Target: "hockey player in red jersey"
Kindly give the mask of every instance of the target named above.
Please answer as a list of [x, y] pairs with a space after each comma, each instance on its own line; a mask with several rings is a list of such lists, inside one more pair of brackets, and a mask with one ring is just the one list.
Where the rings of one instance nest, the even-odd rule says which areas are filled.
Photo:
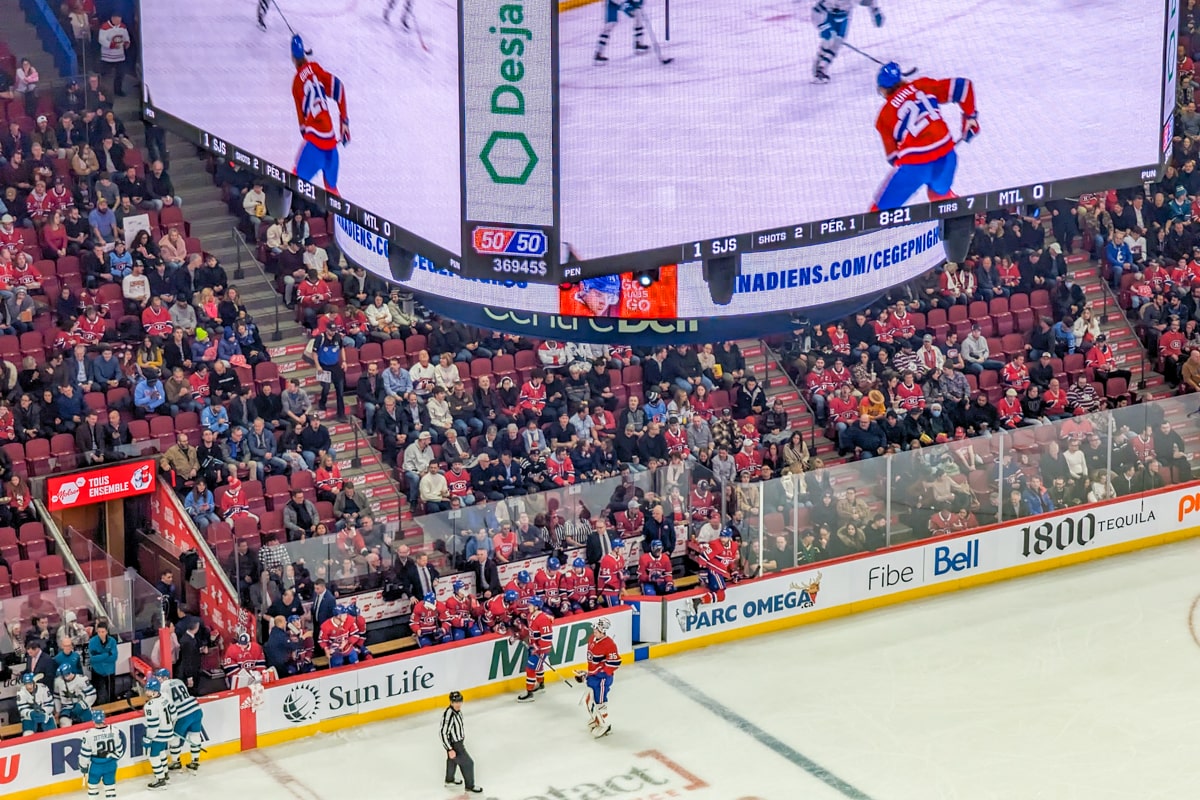
[[[299, 35], [293, 35], [291, 42], [291, 53], [296, 69], [292, 90], [300, 132], [304, 140], [297, 157], [295, 172], [302, 180], [313, 182], [318, 172], [322, 172], [327, 193], [338, 194], [337, 186], [339, 167], [338, 142], [347, 147], [351, 139], [348, 116], [346, 92], [340, 80], [307, 56], [311, 54]], [[339, 126], [335, 132], [330, 102], [336, 105], [339, 116]]]
[[547, 658], [553, 644], [553, 618], [544, 611], [542, 601], [534, 596], [528, 600], [529, 616], [527, 622], [528, 636], [527, 640], [528, 654], [525, 673], [526, 677], [526, 691], [517, 698], [520, 702], [528, 702], [534, 700], [534, 693], [544, 688], [544, 672]]
[[414, 603], [410, 613], [410, 629], [419, 647], [426, 647], [442, 643], [448, 636], [448, 631], [441, 620], [439, 612], [439, 604], [434, 593], [429, 591], [420, 602]]
[[733, 530], [727, 527], [720, 532], [718, 539], [701, 545], [697, 559], [706, 572], [707, 592], [694, 598], [692, 602], [694, 610], [702, 604], [710, 603], [714, 600], [724, 601], [726, 584], [733, 578], [733, 572], [738, 559], [738, 545], [733, 539]]
[[367, 660], [373, 658], [367, 646], [366, 639], [366, 621], [354, 600], [346, 606], [349, 617], [354, 624], [355, 630], [355, 634], [352, 638], [352, 643], [358, 653], [359, 660]]
[[597, 603], [596, 587], [593, 573], [583, 558], [576, 558], [572, 563], [570, 570], [564, 570], [562, 582], [562, 588], [566, 592], [570, 613], [580, 613], [595, 610]]
[[536, 595], [542, 599], [548, 613], [559, 618], [569, 611], [569, 604], [567, 600], [567, 594], [562, 585], [563, 575], [560, 562], [556, 557], [551, 556], [547, 559], [546, 566], [539, 570], [535, 577]]
[[515, 618], [523, 618], [526, 614], [525, 603], [531, 598], [536, 596], [536, 585], [527, 570], [521, 570], [514, 580], [510, 580], [504, 587], [505, 591], [515, 591], [518, 597], [517, 603], [512, 607], [511, 612]]
[[[877, 117], [876, 126], [892, 171], [880, 186], [872, 211], [901, 208], [922, 186], [926, 187], [928, 201], [933, 202], [957, 197], [952, 188], [957, 164], [957, 141], [970, 142], [980, 131], [973, 84], [965, 78], [936, 79], [923, 77], [907, 82], [898, 64], [891, 62], [881, 67], [877, 79], [878, 90], [885, 102]], [[949, 103], [958, 105], [962, 113], [962, 126], [957, 139], [947, 124], [940, 106]]]
[[227, 684], [230, 689], [235, 689], [250, 685], [261, 680], [261, 675], [266, 669], [265, 657], [262, 647], [251, 640], [250, 635], [243, 631], [237, 634], [235, 641], [228, 645], [223, 655], [222, 666], [226, 676]]
[[599, 618], [593, 624], [592, 635], [588, 642], [588, 662], [586, 671], [580, 670], [575, 673], [576, 682], [581, 682], [585, 680], [590, 691], [585, 697], [587, 707], [590, 717], [589, 728], [595, 738], [599, 738], [611, 732], [607, 708], [608, 695], [615, 677], [615, 671], [621, 666], [621, 657], [615, 641], [608, 635], [610, 624], [608, 618]]
[[494, 596], [484, 604], [482, 614], [482, 624], [485, 630], [500, 635], [507, 635], [513, 623], [513, 608], [520, 597], [515, 590], [507, 590]]
[[663, 544], [661, 540], [656, 539], [651, 542], [650, 551], [642, 553], [639, 559], [638, 578], [643, 595], [653, 596], [658, 595], [664, 595], [675, 591], [672, 573], [672, 564], [669, 556], [663, 552]]
[[624, 543], [622, 539], [616, 537], [612, 542], [612, 551], [601, 558], [598, 567], [598, 589], [608, 607], [616, 607], [620, 605], [620, 594], [625, 584], [625, 558]]
[[334, 616], [322, 623], [320, 630], [319, 641], [329, 658], [329, 664], [332, 669], [347, 664], [358, 664], [359, 656], [354, 641], [358, 636], [358, 627], [356, 621], [350, 617], [347, 607], [343, 605], [336, 605]]
[[453, 585], [453, 595], [441, 605], [443, 626], [453, 641], [480, 636], [482, 632], [477, 620], [481, 610], [477, 601], [463, 581], [455, 581]]

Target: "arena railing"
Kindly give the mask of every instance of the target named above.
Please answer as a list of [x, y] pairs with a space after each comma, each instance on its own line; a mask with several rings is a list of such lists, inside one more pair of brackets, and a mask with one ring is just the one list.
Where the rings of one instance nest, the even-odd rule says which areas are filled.
[[271, 341], [276, 342], [282, 340], [282, 334], [280, 328], [280, 315], [282, 300], [280, 295], [276, 288], [274, 279], [268, 275], [263, 265], [252, 252], [236, 226], [231, 226], [231, 238], [235, 244], [237, 256], [234, 278], [239, 281], [244, 279], [245, 274], [244, 263], [249, 262], [262, 279], [264, 285], [269, 289], [274, 305], [274, 329], [271, 335]]

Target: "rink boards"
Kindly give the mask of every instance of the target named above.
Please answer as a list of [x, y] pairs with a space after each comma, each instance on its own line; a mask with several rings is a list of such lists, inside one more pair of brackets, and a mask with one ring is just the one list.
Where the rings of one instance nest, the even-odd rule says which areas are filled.
[[[559, 672], [546, 671], [547, 682], [567, 678], [584, 659], [591, 619], [606, 615], [612, 620], [612, 633], [627, 662], [654, 657], [1042, 571], [1187, 538], [1200, 534], [1200, 483], [1196, 482], [1103, 504], [1088, 505], [879, 552], [791, 570], [729, 587], [724, 598], [693, 611], [691, 600], [700, 590], [667, 599], [634, 596], [625, 608], [573, 618], [557, 626], [550, 662]], [[331, 672], [318, 672], [271, 684], [255, 695], [244, 689], [204, 699], [207, 759], [396, 716], [431, 710], [444, 704], [448, 691], [461, 690], [469, 699], [518, 690], [523, 683], [524, 649], [501, 637], [488, 636], [426, 651], [414, 651]], [[80, 727], [10, 741], [0, 745], [0, 798], [22, 800], [80, 789], [77, 761]], [[143, 753], [141, 714], [131, 714], [115, 723], [129, 744], [118, 775], [125, 777], [150, 773]]]

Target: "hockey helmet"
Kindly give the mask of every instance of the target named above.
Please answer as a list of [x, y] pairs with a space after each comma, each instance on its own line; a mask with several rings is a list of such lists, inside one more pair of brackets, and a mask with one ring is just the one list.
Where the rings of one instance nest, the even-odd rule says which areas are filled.
[[585, 559], [576, 557], [572, 563], [572, 567], [576, 569], [585, 569], [587, 565]]
[[304, 59], [311, 51], [306, 49], [304, 42], [301, 36], [297, 34], [291, 38], [291, 54], [293, 59], [300, 60]]
[[719, 536], [722, 538], [733, 538], [733, 529], [730, 527], [725, 527], [720, 531]]
[[889, 90], [901, 83], [903, 79], [901, 68], [896, 62], [889, 62], [880, 68], [877, 78], [877, 85], [879, 89]]
[[453, 691], [449, 693], [449, 703], [463, 702], [463, 694], [459, 691]]
[[161, 681], [168, 679], [171, 677], [169, 670], [165, 668], [159, 668], [154, 671], [153, 675]]
[[242, 646], [246, 646], [250, 644], [250, 638], [249, 634], [243, 631], [238, 633], [236, 639], [237, 644]]
[[519, 593], [512, 589], [504, 591], [503, 596], [504, 602], [509, 604], [514, 603], [519, 599]]
[[610, 628], [610, 622], [607, 618], [601, 617], [593, 622], [592, 628], [594, 633], [606, 636]]
[[161, 694], [161, 683], [157, 678], [151, 677], [145, 682], [145, 691], [148, 693], [153, 693], [156, 695]]
[[624, 548], [624, 543], [623, 539], [619, 538], [614, 538], [611, 542], [611, 547], [615, 550]]
[[435, 606], [437, 601], [435, 593], [431, 592], [427, 592], [424, 596], [423, 600], [425, 604], [431, 607]]
[[34, 684], [36, 681], [35, 675], [30, 672], [26, 672], [21, 675], [20, 681], [22, 685], [27, 685]]
[[57, 674], [61, 677], [65, 678], [75, 674], [73, 667], [68, 663], [62, 663], [57, 670]]
[[105, 712], [101, 709], [92, 709], [91, 718], [95, 726], [102, 727], [106, 725], [106, 717]]
[[652, 540], [650, 547], [651, 551], [656, 552], [661, 552], [663, 548], [663, 543], [660, 539]]
[[547, 562], [547, 568], [552, 571], [560, 569], [561, 563], [559, 559], [554, 557], [550, 557]]
[[454, 594], [458, 595], [466, 591], [467, 588], [465, 583], [462, 581], [454, 581], [452, 588]]
[[345, 605], [339, 604], [334, 607], [334, 614], [338, 616], [348, 614], [349, 612], [348, 608]]
[[526, 600], [527, 606], [531, 608], [542, 609], [544, 605], [541, 599], [536, 597], [531, 597]]
[[517, 576], [517, 580], [518, 584], [527, 584], [531, 582], [531, 576], [527, 570], [521, 570]]

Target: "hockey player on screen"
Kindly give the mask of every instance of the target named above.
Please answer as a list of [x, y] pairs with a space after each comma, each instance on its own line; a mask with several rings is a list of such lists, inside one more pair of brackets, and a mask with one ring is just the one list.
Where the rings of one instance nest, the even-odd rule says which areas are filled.
[[608, 634], [610, 627], [610, 621], [604, 617], [593, 622], [592, 635], [588, 641], [587, 660], [587, 670], [576, 670], [575, 677], [577, 682], [586, 681], [589, 692], [585, 697], [586, 704], [590, 717], [589, 728], [595, 738], [599, 738], [611, 732], [607, 709], [607, 700], [615, 675], [615, 671], [621, 666], [621, 657], [615, 642]]
[[929, 202], [935, 202], [956, 197], [952, 187], [957, 165], [956, 141], [939, 106], [948, 103], [957, 104], [962, 112], [961, 142], [970, 142], [980, 131], [973, 85], [970, 80], [958, 77], [939, 80], [925, 77], [906, 82], [898, 64], [891, 62], [880, 68], [877, 80], [878, 91], [886, 100], [876, 119], [876, 127], [892, 170], [882, 183], [871, 211], [901, 208], [917, 190], [925, 186]]
[[702, 544], [696, 557], [702, 568], [706, 570], [706, 583], [708, 591], [692, 599], [694, 612], [700, 605], [724, 600], [726, 584], [734, 578], [734, 570], [738, 560], [738, 544], [733, 538], [733, 530], [727, 527], [720, 532], [717, 540]]
[[529, 612], [529, 617], [527, 622], [528, 636], [527, 644], [528, 654], [525, 673], [526, 677], [526, 691], [517, 698], [520, 702], [528, 702], [534, 700], [534, 693], [544, 688], [544, 675], [545, 665], [553, 643], [553, 618], [543, 610], [543, 603], [539, 598], [533, 597], [526, 601]]
[[[292, 90], [301, 135], [304, 140], [297, 157], [295, 174], [305, 181], [313, 182], [318, 172], [323, 174], [326, 191], [332, 194], [338, 194], [337, 184], [339, 168], [338, 142], [348, 147], [350, 137], [346, 93], [342, 82], [314, 61], [307, 60], [310, 52], [299, 35], [294, 35], [291, 40], [291, 53], [296, 69]], [[339, 125], [335, 132], [330, 102], [335, 103], [339, 114]]]
[[813, 23], [818, 29], [820, 41], [816, 58], [814, 62], [814, 83], [826, 83], [830, 80], [828, 69], [836, 57], [847, 34], [851, 13], [856, 4], [869, 7], [876, 27], [882, 27], [884, 19], [877, 0], [819, 0], [811, 9]]
[[641, 16], [643, 0], [605, 0], [605, 22], [599, 37], [597, 47], [594, 56], [594, 63], [603, 63], [608, 61], [605, 51], [612, 30], [616, 27], [620, 13], [624, 13], [634, 20], [634, 53], [640, 55], [651, 49], [644, 42], [644, 24]]

